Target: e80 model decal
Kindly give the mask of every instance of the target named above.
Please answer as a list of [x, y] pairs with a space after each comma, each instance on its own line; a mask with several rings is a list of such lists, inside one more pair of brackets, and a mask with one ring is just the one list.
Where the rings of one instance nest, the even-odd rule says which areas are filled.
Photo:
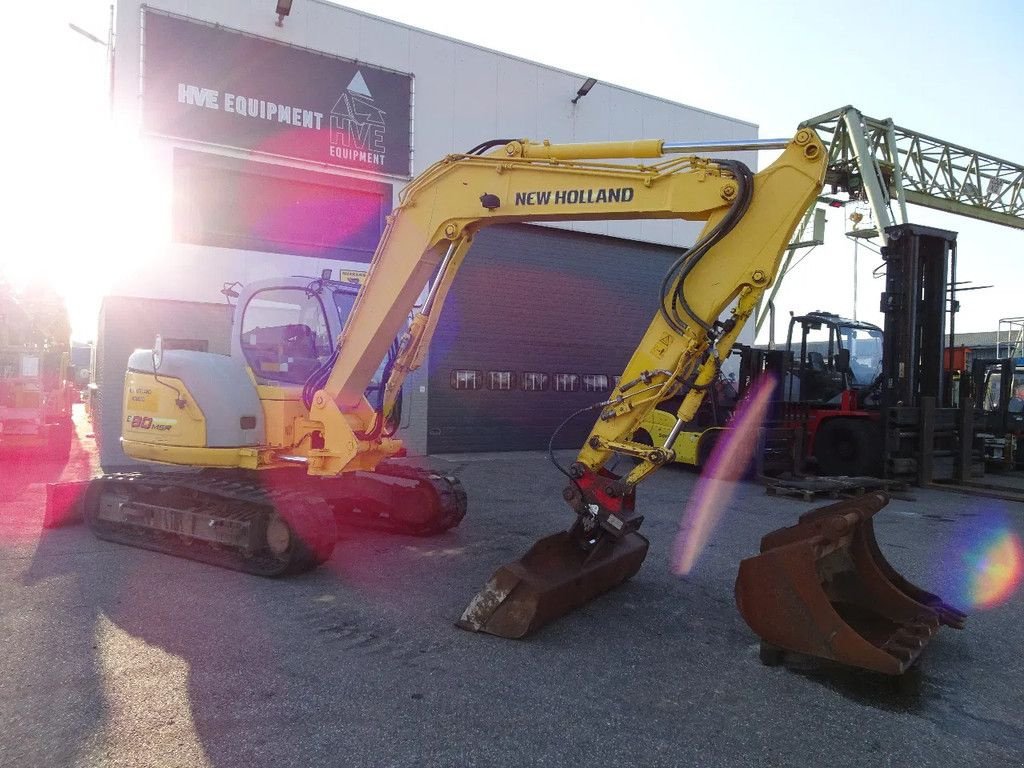
[[164, 419], [156, 419], [150, 416], [130, 415], [126, 418], [126, 423], [133, 429], [168, 431], [172, 429], [176, 423], [176, 420]]

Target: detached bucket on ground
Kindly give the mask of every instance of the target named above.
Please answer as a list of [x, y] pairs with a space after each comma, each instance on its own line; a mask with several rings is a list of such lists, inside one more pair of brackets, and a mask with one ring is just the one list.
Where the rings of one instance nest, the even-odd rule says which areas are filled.
[[962, 629], [966, 615], [903, 578], [883, 557], [874, 535], [872, 517], [889, 503], [889, 495], [879, 491], [817, 509], [800, 517], [798, 524], [774, 531], [761, 539], [761, 554], [741, 561], [735, 589], [738, 609], [749, 626], [762, 639], [762, 659], [767, 663], [778, 662], [781, 652], [792, 651], [890, 675], [900, 675], [912, 665], [941, 624]]
[[483, 632], [507, 638], [523, 638], [629, 579], [639, 570], [648, 551], [648, 540], [634, 531], [618, 538], [608, 535], [602, 536], [588, 550], [580, 538], [577, 527], [543, 538], [535, 543], [522, 558], [498, 569], [485, 586], [469, 603], [457, 625], [464, 629]]

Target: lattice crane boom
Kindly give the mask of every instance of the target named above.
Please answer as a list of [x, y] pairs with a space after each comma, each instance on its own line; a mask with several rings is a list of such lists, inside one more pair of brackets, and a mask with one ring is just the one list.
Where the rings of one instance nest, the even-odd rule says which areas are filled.
[[880, 230], [893, 224], [908, 223], [906, 207], [909, 203], [1024, 230], [1024, 165], [1019, 164], [895, 125], [892, 120], [867, 117], [854, 107], [846, 106], [803, 122], [801, 127], [813, 128], [828, 147], [829, 161], [826, 182], [868, 201]]

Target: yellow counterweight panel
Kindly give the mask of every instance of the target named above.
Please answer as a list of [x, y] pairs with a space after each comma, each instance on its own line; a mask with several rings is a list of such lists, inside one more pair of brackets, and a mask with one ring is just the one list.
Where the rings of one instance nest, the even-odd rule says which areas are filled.
[[693, 466], [697, 466], [699, 462], [698, 449], [703, 432], [690, 432], [682, 431], [677, 439], [674, 446], [675, 460], [678, 463], [685, 463]]
[[181, 379], [132, 371], [126, 374], [124, 390], [122, 432], [122, 439], [126, 444], [157, 445], [198, 448], [206, 448], [206, 421], [201, 409]]
[[[701, 458], [700, 454], [702, 438], [715, 439], [715, 432], [725, 432], [725, 427], [710, 427], [705, 429], [693, 431], [685, 429], [678, 434], [673, 447], [675, 462], [698, 466]], [[653, 408], [641, 423], [640, 427], [650, 435], [653, 445], [663, 446], [677, 421], [677, 416], [659, 408]]]
[[122, 449], [127, 456], [141, 460], [177, 465], [215, 467], [234, 467], [255, 469], [260, 464], [261, 451], [256, 448], [207, 448], [206, 420], [202, 410], [182, 380], [168, 376], [129, 371], [126, 375], [124, 392], [122, 432]]

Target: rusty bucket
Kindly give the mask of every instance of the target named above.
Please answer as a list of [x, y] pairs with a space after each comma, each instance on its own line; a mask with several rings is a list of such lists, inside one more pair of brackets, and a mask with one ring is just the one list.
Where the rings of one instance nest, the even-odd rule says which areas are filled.
[[640, 569], [648, 549], [648, 540], [634, 531], [620, 537], [605, 535], [587, 548], [576, 527], [538, 540], [522, 558], [498, 569], [485, 586], [469, 603], [456, 626], [508, 638], [523, 638], [545, 625], [631, 578]]
[[887, 493], [878, 491], [821, 508], [801, 516], [796, 525], [771, 532], [761, 540], [761, 554], [741, 561], [735, 589], [737, 605], [745, 621], [762, 640], [762, 659], [769, 664], [783, 652], [792, 651], [890, 675], [905, 673], [942, 624], [961, 629], [966, 616], [936, 596], [913, 585], [894, 570], [881, 553], [873, 530], [872, 517], [890, 502]]

